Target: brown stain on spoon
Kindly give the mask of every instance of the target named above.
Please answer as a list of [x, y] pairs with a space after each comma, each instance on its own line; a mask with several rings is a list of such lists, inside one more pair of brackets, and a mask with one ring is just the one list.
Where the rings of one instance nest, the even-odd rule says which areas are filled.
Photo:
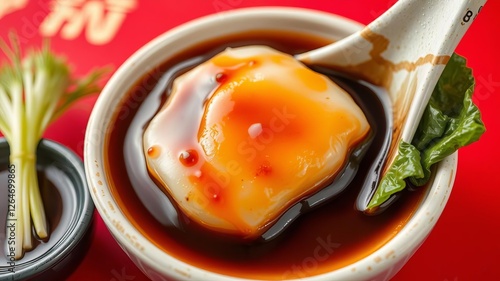
[[[451, 57], [447, 55], [442, 55], [438, 56], [431, 54], [426, 54], [413, 61], [406, 60], [395, 63], [383, 57], [383, 53], [390, 47], [390, 40], [386, 37], [380, 34], [374, 33], [370, 28], [366, 27], [361, 31], [360, 36], [370, 43], [373, 46], [369, 53], [371, 59], [356, 65], [352, 65], [336, 67], [342, 71], [350, 74], [371, 83], [382, 87], [386, 89], [391, 97], [393, 113], [394, 126], [393, 134], [386, 163], [382, 174], [385, 174], [393, 161], [396, 155], [401, 137], [403, 124], [406, 122], [408, 113], [416, 91], [418, 83], [417, 73], [415, 72], [419, 66], [428, 64], [433, 65], [446, 65]], [[395, 74], [401, 71], [408, 72], [398, 90], [391, 89]], [[399, 45], [396, 50], [401, 50]]]

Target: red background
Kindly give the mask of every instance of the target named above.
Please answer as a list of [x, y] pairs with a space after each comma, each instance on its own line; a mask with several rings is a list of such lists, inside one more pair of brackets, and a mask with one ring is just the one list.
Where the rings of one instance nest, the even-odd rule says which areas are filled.
[[[437, 280], [441, 281], [476, 280], [500, 280], [500, 228], [498, 222], [500, 218], [498, 179], [496, 172], [499, 156], [500, 122], [495, 112], [500, 104], [500, 60], [498, 34], [500, 27], [500, 1], [490, 0], [485, 6], [458, 47], [457, 52], [468, 59], [468, 65], [473, 68], [476, 79], [475, 101], [481, 109], [487, 130], [480, 141], [460, 151], [458, 175], [448, 205], [433, 231], [424, 244], [394, 280]], [[390, 7], [394, 0], [338, 0], [332, 1], [310, 0], [247, 0], [147, 1], [141, 0], [134, 10], [130, 12], [113, 41], [105, 45], [97, 46], [89, 44], [84, 34], [73, 40], [65, 40], [58, 34], [51, 38], [53, 49], [67, 57], [80, 75], [97, 66], [110, 65], [117, 67], [140, 46], [173, 27], [200, 16], [214, 13], [224, 10], [255, 6], [290, 6], [317, 9], [345, 16], [366, 24]], [[111, 236], [96, 211], [96, 230], [89, 252], [68, 280], [147, 280], [122, 251]], [[57, 122], [50, 127], [45, 136], [65, 144], [81, 155], [86, 124], [89, 115], [96, 98], [92, 97], [81, 101], [73, 107]], [[0, 36], [4, 39], [9, 30], [14, 29], [24, 37], [23, 47], [31, 45], [38, 46], [41, 40], [38, 30], [39, 25], [48, 12], [47, 0], [31, 1], [22, 9], [0, 17]], [[0, 7], [9, 1], [1, 0]]]

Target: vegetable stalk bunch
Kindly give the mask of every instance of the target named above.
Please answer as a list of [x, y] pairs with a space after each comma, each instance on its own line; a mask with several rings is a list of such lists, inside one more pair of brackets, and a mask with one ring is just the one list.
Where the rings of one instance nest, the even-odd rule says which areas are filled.
[[10, 165], [15, 168], [14, 186], [15, 190], [11, 199], [15, 204], [15, 211], [9, 214], [9, 219], [13, 219], [16, 224], [15, 231], [15, 258], [19, 259], [23, 257], [25, 251], [32, 249], [32, 221], [34, 232], [39, 239], [47, 239], [49, 235], [49, 230], [37, 178], [36, 159], [36, 150], [45, 130], [51, 122], [55, 120], [74, 102], [80, 98], [100, 91], [99, 82], [105, 70], [98, 70], [91, 73], [84, 79], [73, 79], [68, 65], [64, 59], [53, 54], [46, 43], [41, 49], [32, 50], [23, 58], [17, 37], [13, 34], [10, 38], [10, 48], [5, 41], [0, 40], [0, 47], [10, 62], [3, 64], [0, 69], [0, 129], [10, 146]]

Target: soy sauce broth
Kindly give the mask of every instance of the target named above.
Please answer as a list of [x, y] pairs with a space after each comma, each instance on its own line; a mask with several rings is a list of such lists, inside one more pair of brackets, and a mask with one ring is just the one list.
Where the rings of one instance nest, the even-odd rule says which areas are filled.
[[[167, 99], [173, 79], [228, 47], [251, 45], [267, 45], [281, 51], [294, 54], [317, 48], [331, 42], [324, 39], [305, 34], [264, 31], [240, 34], [236, 36], [226, 37], [203, 43], [181, 53], [152, 71], [136, 84], [122, 101], [119, 110], [115, 113], [112, 129], [106, 140], [106, 171], [112, 193], [121, 209], [134, 226], [156, 246], [182, 261], [213, 272], [245, 278], [273, 280], [299, 278], [324, 273], [350, 264], [371, 253], [383, 245], [401, 229], [412, 215], [425, 193], [425, 189], [404, 192], [399, 200], [387, 211], [379, 215], [369, 217], [354, 209], [354, 203], [366, 176], [368, 168], [375, 159], [384, 138], [384, 134], [376, 134], [374, 141], [361, 164], [354, 180], [340, 196], [324, 205], [302, 215], [276, 239], [263, 243], [242, 243], [219, 234], [212, 233], [199, 227], [178, 211], [175, 206], [148, 175], [142, 150], [142, 134], [146, 125]], [[386, 129], [384, 110], [375, 88], [345, 77], [328, 73], [330, 77], [348, 91], [364, 111], [369, 113], [367, 117], [373, 128], [382, 131]]]
[[[39, 167], [38, 174], [38, 179], [40, 186], [40, 191], [42, 199], [44, 203], [45, 214], [47, 219], [49, 234], [50, 236], [43, 240], [33, 235], [32, 240], [33, 249], [26, 252], [23, 258], [16, 263], [21, 266], [30, 262], [41, 256], [57, 243], [57, 241], [64, 232], [64, 227], [69, 224], [70, 216], [63, 216], [63, 212], [70, 207], [64, 206], [62, 196], [70, 196], [66, 193], [61, 193], [60, 190], [64, 188], [60, 173], [51, 167], [47, 169], [43, 170]], [[0, 254], [0, 265], [5, 266], [11, 257], [8, 257], [7, 244], [8, 236], [4, 236], [7, 232], [6, 227], [10, 221], [7, 221], [9, 208], [7, 203], [8, 193], [8, 188], [9, 170], [6, 164], [0, 164], [0, 198], [5, 199], [0, 205], [0, 243], [1, 247]], [[15, 204], [16, 207], [20, 204]]]

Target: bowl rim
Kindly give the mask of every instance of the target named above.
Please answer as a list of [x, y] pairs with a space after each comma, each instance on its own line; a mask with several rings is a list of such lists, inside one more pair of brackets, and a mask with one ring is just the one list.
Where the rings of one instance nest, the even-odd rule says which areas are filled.
[[[109, 190], [105, 172], [102, 167], [105, 163], [104, 151], [105, 135], [110, 118], [109, 106], [118, 104], [117, 97], [124, 98], [120, 93], [121, 84], [128, 79], [132, 72], [138, 70], [140, 64], [166, 46], [169, 40], [175, 40], [184, 33], [221, 20], [239, 18], [272, 17], [293, 19], [299, 22], [323, 24], [339, 24], [339, 31], [345, 36], [362, 28], [362, 24], [338, 15], [320, 11], [301, 8], [279, 7], [258, 7], [256, 8], [243, 8], [206, 16], [187, 22], [160, 35], [139, 49], [122, 64], [106, 85], [96, 103], [90, 117], [85, 138], [84, 159], [91, 196], [103, 220], [114, 237], [129, 256], [138, 257], [134, 261], [172, 278], [184, 279], [188, 278], [208, 280], [224, 280], [241, 281], [249, 279], [223, 275], [198, 268], [179, 260], [157, 248], [132, 225], [120, 209]], [[457, 163], [456, 153], [439, 163], [436, 174], [428, 195], [424, 198], [420, 206], [399, 233], [375, 252], [345, 267], [319, 275], [311, 276], [300, 280], [325, 281], [335, 277], [341, 280], [357, 280], [383, 274], [385, 279], [394, 275], [426, 238], [442, 213], [453, 185]], [[393, 265], [394, 256], [403, 261], [401, 265]], [[142, 73], [138, 77], [142, 77], [148, 70], [141, 69]], [[392, 266], [389, 271], [387, 265]]]
[[[34, 262], [30, 261], [28, 265], [23, 265], [21, 260], [15, 262], [20, 264], [21, 268], [16, 266], [15, 273], [0, 276], [2, 280], [4, 276], [13, 280], [42, 276], [50, 270], [57, 267], [59, 263], [72, 255], [73, 250], [76, 249], [87, 233], [91, 228], [94, 210], [94, 204], [88, 191], [83, 161], [76, 153], [66, 146], [58, 142], [47, 139], [43, 139], [38, 143], [37, 152], [38, 155], [50, 155], [51, 163], [62, 161], [57, 165], [65, 165], [64, 169], [60, 169], [71, 179], [71, 185], [75, 190], [75, 201], [69, 202], [76, 204], [69, 226], [72, 228], [66, 230], [63, 236], [46, 252]], [[6, 139], [0, 137], [0, 150], [6, 150], [10, 148]]]

